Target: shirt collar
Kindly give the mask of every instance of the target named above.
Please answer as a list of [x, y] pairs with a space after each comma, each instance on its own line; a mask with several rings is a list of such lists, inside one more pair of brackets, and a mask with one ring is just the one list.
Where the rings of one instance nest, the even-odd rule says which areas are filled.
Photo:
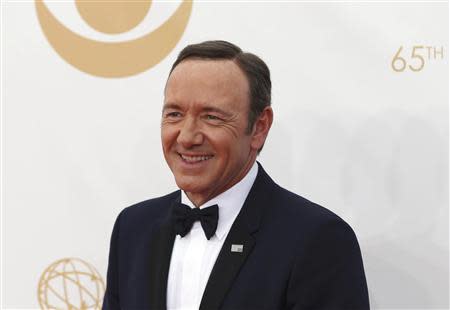
[[[255, 160], [252, 167], [243, 179], [230, 188], [226, 191], [206, 202], [199, 207], [201, 209], [217, 204], [219, 207], [219, 214], [218, 225], [215, 233], [216, 237], [220, 240], [226, 235], [242, 207], [255, 180], [258, 172], [258, 166]], [[184, 191], [181, 191], [181, 202], [192, 208], [196, 207], [188, 198]]]

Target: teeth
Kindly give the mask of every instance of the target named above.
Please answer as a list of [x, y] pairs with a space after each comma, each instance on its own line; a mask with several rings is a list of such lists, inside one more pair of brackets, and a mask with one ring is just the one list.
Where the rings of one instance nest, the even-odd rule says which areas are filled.
[[213, 157], [212, 155], [204, 156], [188, 156], [180, 154], [183, 160], [187, 161], [188, 162], [197, 162], [207, 160]]

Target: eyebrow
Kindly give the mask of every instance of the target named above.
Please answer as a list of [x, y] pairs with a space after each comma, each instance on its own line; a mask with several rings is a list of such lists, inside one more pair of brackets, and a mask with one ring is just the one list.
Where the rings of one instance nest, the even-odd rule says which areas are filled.
[[208, 106], [204, 108], [203, 107], [202, 111], [207, 112], [214, 112], [224, 115], [226, 117], [230, 117], [231, 115], [230, 113], [223, 110], [219, 108], [215, 107], [208, 107]]
[[163, 109], [162, 110], [164, 111], [168, 109], [182, 110], [181, 109], [181, 108], [178, 104], [174, 103], [167, 103], [163, 105]]
[[[231, 117], [232, 114], [223, 110], [219, 108], [210, 106], [205, 106], [207, 107], [202, 108], [202, 112], [215, 112], [220, 114], [226, 117]], [[170, 102], [163, 105], [163, 111], [170, 109], [178, 110], [182, 110], [182, 107], [176, 103], [170, 103]]]

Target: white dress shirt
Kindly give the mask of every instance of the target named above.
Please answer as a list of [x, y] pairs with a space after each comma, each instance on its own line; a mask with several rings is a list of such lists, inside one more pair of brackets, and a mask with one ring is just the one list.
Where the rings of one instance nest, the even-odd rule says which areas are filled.
[[[258, 168], [256, 160], [252, 167], [244, 178], [239, 182], [229, 189], [200, 206], [200, 210], [216, 204], [219, 206], [219, 216], [217, 229], [214, 235], [208, 241], [206, 237], [199, 221], [195, 222], [190, 232], [183, 237], [177, 234], [174, 244], [169, 269], [167, 291], [167, 310], [198, 310], [206, 285], [215, 262], [231, 227], [243, 205], [254, 182], [257, 176]], [[181, 202], [193, 208], [196, 208], [184, 192], [185, 191], [181, 191]]]

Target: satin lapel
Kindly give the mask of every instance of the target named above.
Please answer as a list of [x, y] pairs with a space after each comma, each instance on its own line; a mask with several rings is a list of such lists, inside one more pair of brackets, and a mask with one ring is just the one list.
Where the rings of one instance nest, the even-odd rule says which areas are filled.
[[[172, 251], [175, 238], [175, 234], [171, 220], [173, 202], [170, 206], [168, 214], [161, 222], [159, 227], [156, 227], [151, 236], [152, 240], [150, 244], [150, 252], [151, 254], [149, 263], [150, 265], [150, 290], [149, 295], [150, 309], [161, 310], [166, 310], [167, 281]], [[177, 202], [181, 198], [177, 198], [173, 203]]]
[[[207, 310], [218, 309], [229, 288], [252, 249], [254, 245], [255, 241], [248, 231], [246, 227], [241, 225], [236, 225], [230, 232], [219, 254], [208, 281], [200, 306], [200, 310]], [[230, 247], [234, 244], [243, 245], [243, 252], [232, 252]]]
[[[267, 185], [273, 182], [259, 164], [258, 175], [250, 192], [238, 216], [233, 224], [215, 263], [207, 283], [200, 306], [200, 310], [211, 310], [219, 309], [226, 295], [244, 263], [255, 245], [255, 234], [259, 228], [260, 220], [265, 206], [270, 200], [268, 196]], [[242, 253], [238, 250], [242, 244]], [[238, 245], [233, 247], [234, 251], [232, 251], [232, 245]]]

